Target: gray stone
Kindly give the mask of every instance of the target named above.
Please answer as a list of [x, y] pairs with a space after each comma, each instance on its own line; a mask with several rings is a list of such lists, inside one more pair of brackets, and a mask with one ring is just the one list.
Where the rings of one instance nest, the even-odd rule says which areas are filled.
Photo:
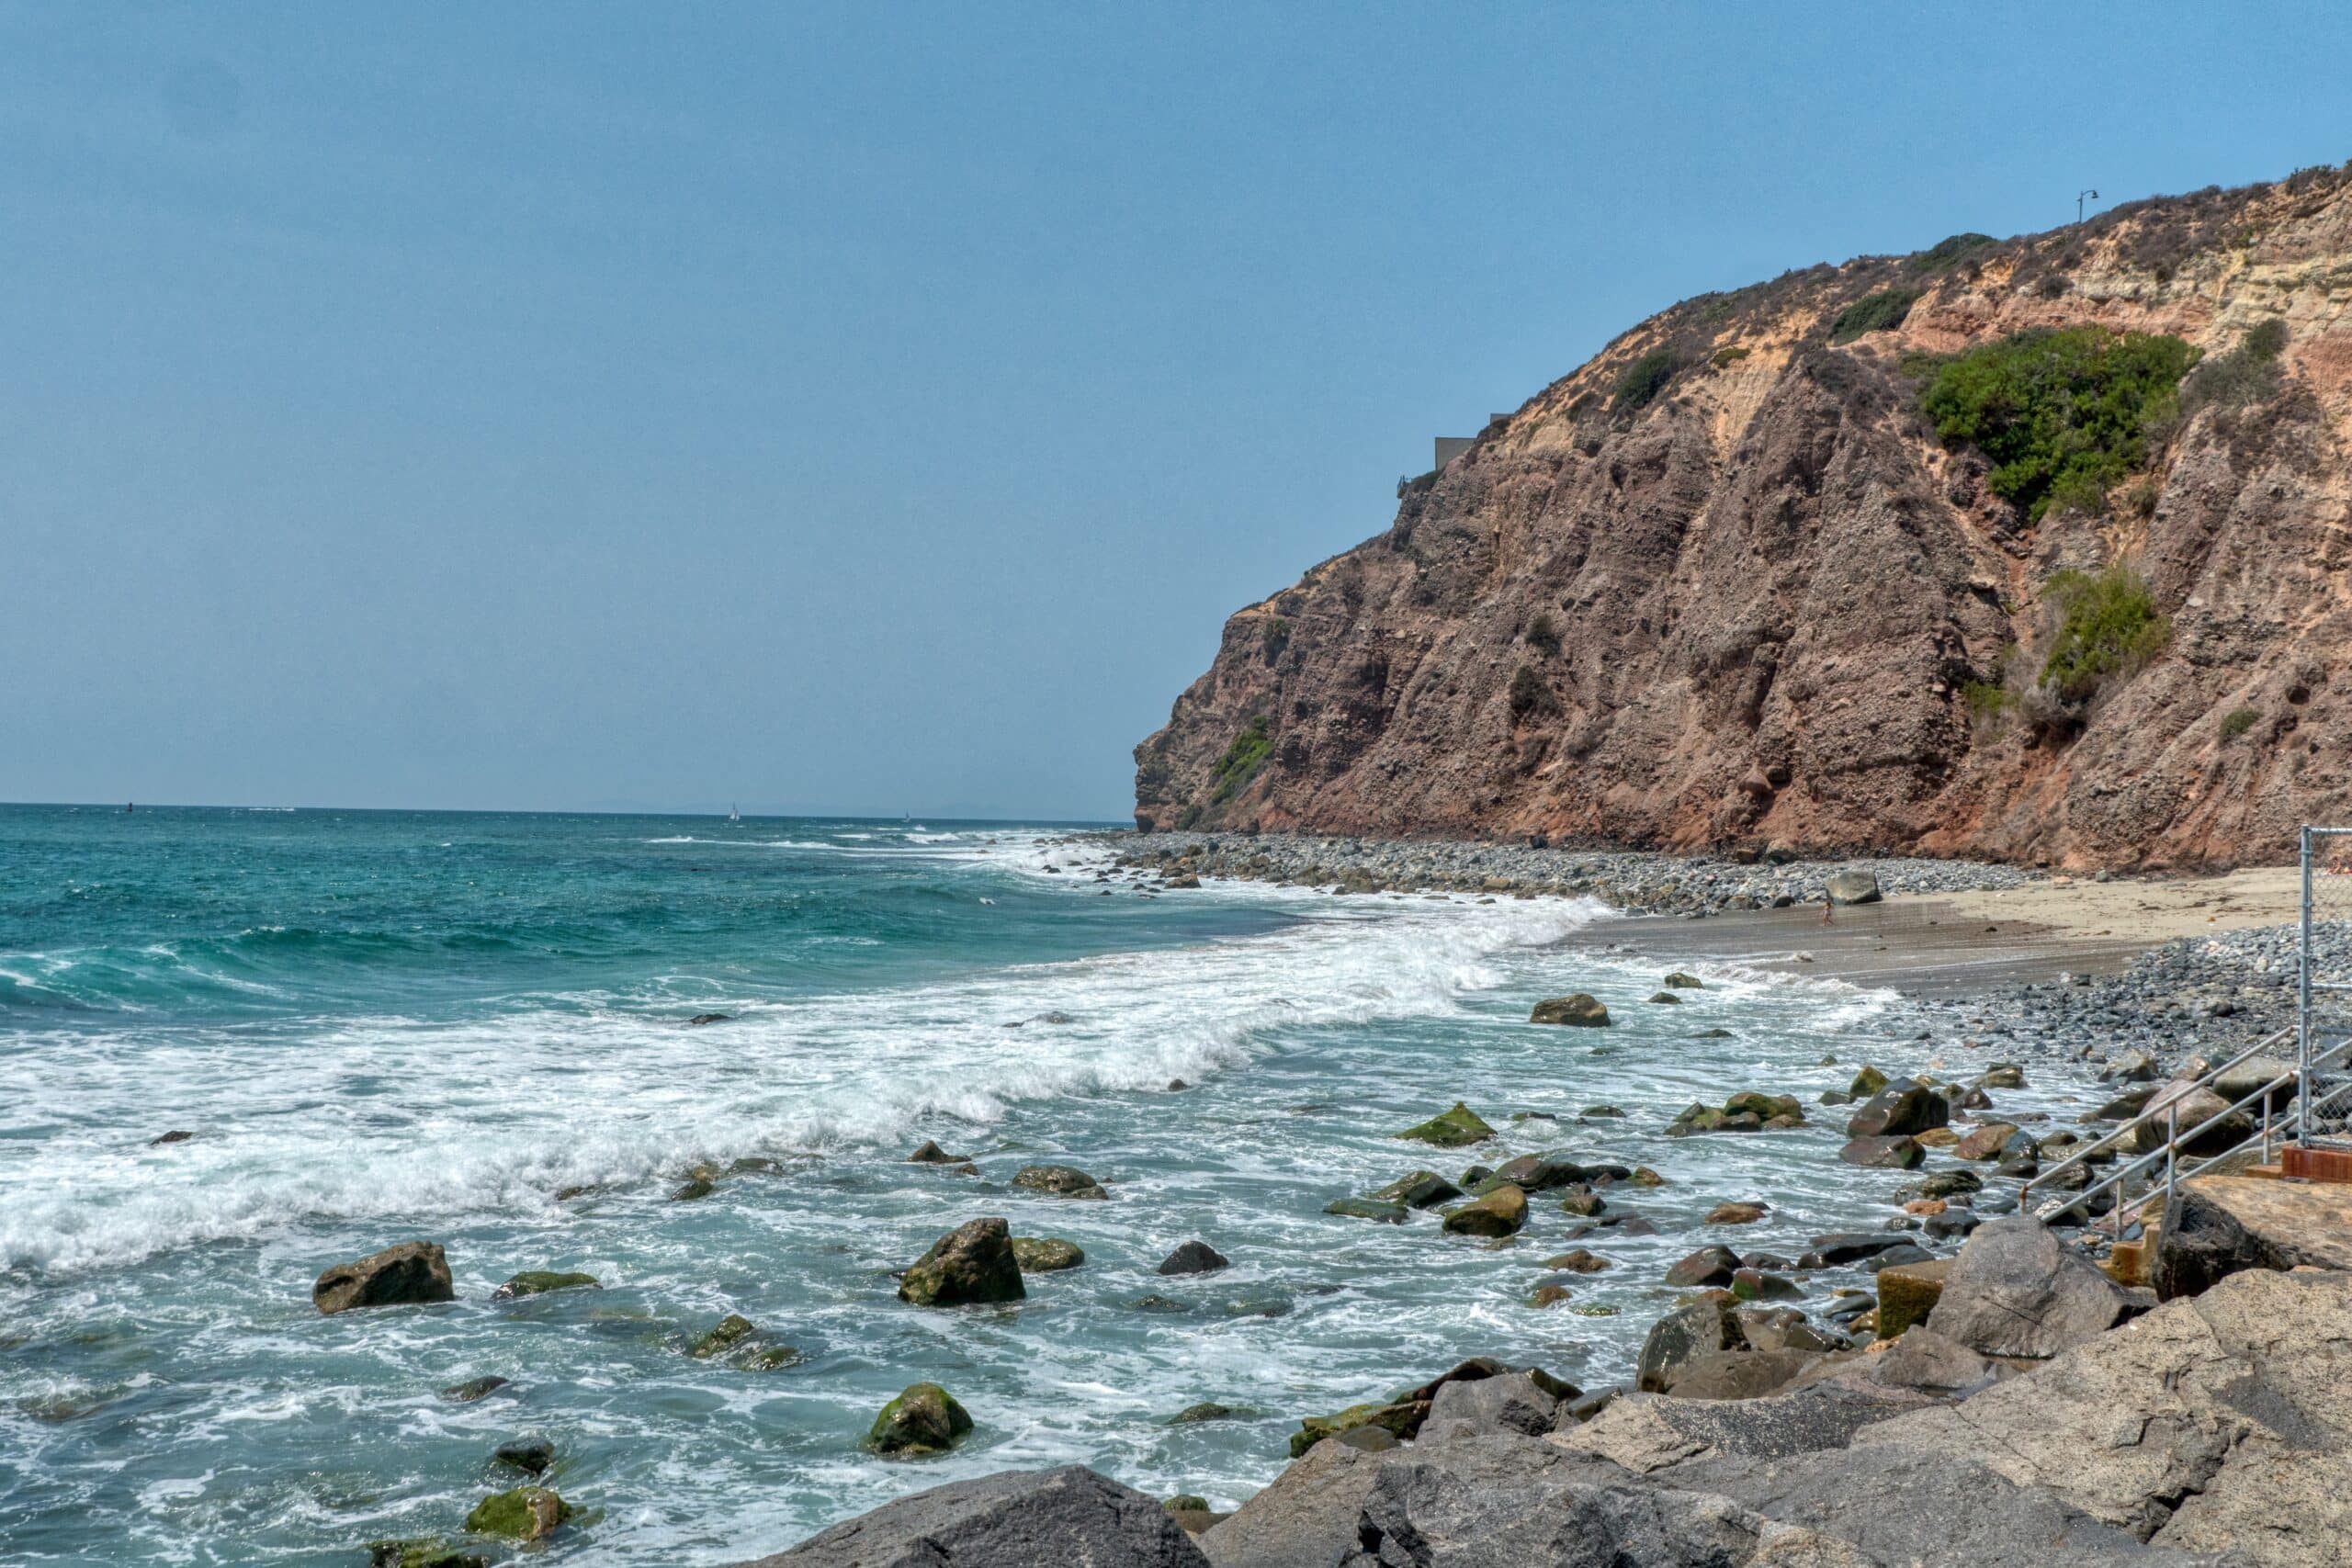
[[1871, 872], [1858, 870], [1842, 870], [1829, 874], [1824, 881], [1825, 893], [1835, 902], [1847, 905], [1861, 905], [1878, 902], [1883, 896], [1878, 878]]
[[1213, 1273], [1229, 1267], [1230, 1260], [1203, 1241], [1194, 1238], [1181, 1245], [1158, 1265], [1157, 1272], [1163, 1276], [1171, 1276]]
[[1747, 1341], [1731, 1305], [1708, 1298], [1666, 1314], [1652, 1325], [1636, 1362], [1636, 1386], [1644, 1392], [1664, 1393], [1687, 1364], [1700, 1355], [1745, 1348]]
[[1465, 1434], [1508, 1430], [1538, 1437], [1553, 1429], [1559, 1401], [1523, 1371], [1476, 1379], [1448, 1382], [1438, 1389], [1417, 1441], [1441, 1439]]
[[1050, 1563], [1086, 1568], [1207, 1568], [1208, 1560], [1158, 1501], [1080, 1466], [1038, 1472], [1009, 1472], [935, 1487], [893, 1502], [831, 1528], [782, 1553], [759, 1560], [744, 1568], [1033, 1568]]
[[1953, 1264], [1927, 1326], [1983, 1354], [2044, 1359], [2106, 1330], [2126, 1314], [2131, 1298], [2081, 1254], [2064, 1247], [2056, 1234], [2033, 1216], [2018, 1214], [1986, 1222], [1973, 1232]]
[[917, 1305], [942, 1306], [1020, 1300], [1026, 1294], [1006, 1221], [1000, 1217], [985, 1217], [971, 1222], [943, 1236], [902, 1276], [898, 1293], [900, 1299]]

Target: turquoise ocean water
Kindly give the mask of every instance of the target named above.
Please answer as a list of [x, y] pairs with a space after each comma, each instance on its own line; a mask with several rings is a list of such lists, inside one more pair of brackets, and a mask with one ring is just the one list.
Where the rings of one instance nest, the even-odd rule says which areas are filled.
[[[1866, 1055], [1898, 1066], [1918, 1021], [1890, 997], [1781, 976], [1715, 972], [1683, 1008], [1647, 1007], [1662, 962], [1577, 944], [1599, 907], [1578, 901], [1350, 897], [1233, 885], [1148, 897], [1065, 828], [957, 822], [0, 807], [0, 1561], [45, 1563], [360, 1563], [367, 1540], [450, 1531], [498, 1479], [488, 1455], [513, 1437], [554, 1442], [553, 1484], [587, 1513], [541, 1560], [577, 1564], [733, 1563], [919, 1486], [1006, 1467], [1086, 1461], [1143, 1488], [1235, 1505], [1278, 1471], [1295, 1416], [1380, 1395], [1477, 1352], [1539, 1363], [1589, 1384], [1614, 1381], [1670, 1294], [1657, 1280], [1719, 1200], [1765, 1197], [1774, 1214], [1738, 1243], [1793, 1253], [1812, 1232], [1876, 1222], [1898, 1176], [1838, 1167], [1837, 1123], [1770, 1137], [1667, 1140], [1658, 1132], [1683, 1103], [1743, 1086], [1816, 1094]], [[1544, 1149], [1657, 1167], [1670, 1185], [1610, 1200], [1656, 1219], [1664, 1234], [1603, 1245], [1616, 1268], [1581, 1281], [1570, 1308], [1522, 1304], [1573, 1221], [1541, 1198], [1520, 1242], [1503, 1248], [1321, 1213], [1421, 1164], [1456, 1175], [1471, 1154], [1428, 1153], [1387, 1135], [1461, 1098], [1505, 1130], [1477, 1158]], [[944, 1312], [901, 1305], [889, 1276], [948, 1227], [982, 1213], [1083, 1247], [1083, 1269], [1032, 1278], [1025, 1303]], [[308, 1292], [323, 1266], [420, 1235], [447, 1247], [458, 1303], [319, 1317]], [[947, 1459], [886, 1464], [857, 1447], [877, 1406], [915, 1380], [944, 1382], [972, 1410], [975, 1436]], [[761, 1373], [687, 1357], [685, 1344], [731, 1312], [801, 1351], [796, 1364]], [[1622, 1021], [1605, 1035], [1528, 1025], [1531, 1001], [1571, 988], [1598, 993]], [[1112, 1188], [1112, 1202], [1071, 1202], [1011, 1189], [1015, 1168], [1075, 1163]], [[605, 1288], [496, 1304], [492, 1289], [522, 1269], [585, 1269]], [[1165, 1280], [1154, 1265], [1194, 1235], [1232, 1257], [1223, 1274]], [[692, 1166], [768, 1160], [692, 1203], [668, 1198]], [[925, 1137], [978, 1160], [977, 1179], [904, 1163]], [[509, 1384], [469, 1404], [437, 1391], [492, 1374]], [[1167, 1417], [1204, 1400], [1243, 1414], [1192, 1426]], [[1577, 1122], [1604, 1101], [1625, 1121]]]

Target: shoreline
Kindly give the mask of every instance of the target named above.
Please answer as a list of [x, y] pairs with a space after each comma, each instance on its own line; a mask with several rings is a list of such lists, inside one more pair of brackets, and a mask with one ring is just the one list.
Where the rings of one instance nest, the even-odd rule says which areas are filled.
[[[1887, 989], [1950, 1016], [1951, 1032], [1972, 1042], [2096, 1066], [2122, 1051], [2143, 1051], [2169, 1070], [2195, 1054], [2232, 1054], [2295, 1022], [2300, 875], [2295, 866], [2137, 876], [2056, 874], [1996, 863], [1899, 857], [1778, 862], [1445, 840], [1390, 840], [1316, 835], [1159, 833], [1104, 837], [1119, 864], [1179, 886], [1188, 875], [1323, 887], [1335, 896], [1470, 894], [1494, 897], [1593, 897], [1618, 910], [1577, 932], [1574, 944], [1633, 949], [1666, 960], [1718, 961]], [[1869, 876], [1878, 896], [1866, 903], [1839, 902], [1822, 921], [1828, 879], [1854, 872]], [[2352, 964], [2352, 941], [2331, 937], [2325, 949]]]

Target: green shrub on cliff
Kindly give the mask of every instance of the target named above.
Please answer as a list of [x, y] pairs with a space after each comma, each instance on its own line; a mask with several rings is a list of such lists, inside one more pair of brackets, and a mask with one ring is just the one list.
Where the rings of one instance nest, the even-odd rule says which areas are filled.
[[1843, 310], [1833, 323], [1830, 337], [1832, 343], [1842, 344], [1855, 340], [1868, 333], [1889, 330], [1901, 325], [1919, 296], [1915, 290], [1888, 289], [1872, 293]]
[[1632, 363], [1619, 378], [1611, 402], [1612, 411], [1628, 412], [1636, 412], [1657, 399], [1682, 367], [1680, 356], [1671, 345], [1661, 345], [1650, 350]]
[[2176, 337], [2134, 333], [2121, 334], [2093, 325], [2025, 332], [1954, 355], [1930, 360], [1921, 405], [1946, 443], [1973, 445], [1996, 462], [1987, 482], [1992, 490], [2038, 521], [2056, 501], [2097, 511], [2107, 490], [2131, 474], [2143, 460], [2148, 431], [2176, 413], [2181, 378], [2196, 362], [2198, 352]]
[[2062, 617], [2040, 682], [2068, 702], [2086, 702], [2108, 676], [2129, 671], [2160, 649], [2170, 632], [2143, 581], [2119, 565], [2097, 575], [2071, 570], [2056, 573], [2045, 586], [2045, 596], [2061, 610]]
[[1950, 236], [1930, 248], [1911, 256], [1905, 264], [1906, 270], [1916, 275], [1929, 275], [1948, 270], [1980, 252], [1996, 246], [2000, 243], [1989, 235], [1973, 232], [1963, 232]]
[[1261, 714], [1231, 742], [1215, 768], [1213, 801], [1222, 805], [1245, 786], [1273, 748], [1266, 716]]
[[2199, 364], [2181, 388], [2181, 404], [2184, 413], [2210, 405], [2233, 409], [2266, 400], [2278, 390], [2283, 378], [2277, 361], [2288, 340], [2284, 321], [2274, 316], [2252, 328], [2233, 349]]
[[2225, 743], [2236, 739], [2254, 728], [2261, 716], [2256, 709], [2241, 707], [2225, 716], [2219, 728], [2220, 739]]

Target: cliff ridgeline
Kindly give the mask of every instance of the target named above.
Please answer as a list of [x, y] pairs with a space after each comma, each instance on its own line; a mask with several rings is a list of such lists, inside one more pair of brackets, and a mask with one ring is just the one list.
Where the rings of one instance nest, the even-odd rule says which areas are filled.
[[2003, 241], [1965, 233], [1908, 256], [1863, 258], [1681, 303], [1645, 321], [1479, 436], [1466, 454], [1407, 485], [1389, 529], [1228, 620], [1216, 659], [1136, 754], [1138, 826], [1545, 836], [1676, 849], [1884, 850], [2107, 866], [2289, 859], [2299, 821], [2352, 819], [2352, 164], [2269, 185], [2134, 202], [2067, 230]]

